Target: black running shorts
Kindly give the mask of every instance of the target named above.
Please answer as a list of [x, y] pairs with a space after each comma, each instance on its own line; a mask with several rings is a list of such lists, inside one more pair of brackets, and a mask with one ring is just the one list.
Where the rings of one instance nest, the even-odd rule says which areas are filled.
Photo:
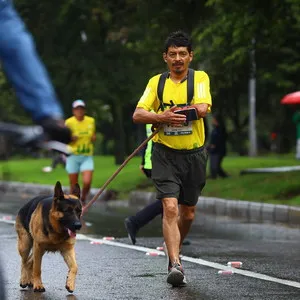
[[157, 191], [157, 199], [170, 198], [177, 198], [179, 204], [182, 204], [190, 206], [195, 206], [199, 196], [206, 183], [206, 167], [208, 155], [205, 147], [189, 150], [177, 150], [169, 148], [159, 143], [153, 143], [152, 162], [152, 179]]

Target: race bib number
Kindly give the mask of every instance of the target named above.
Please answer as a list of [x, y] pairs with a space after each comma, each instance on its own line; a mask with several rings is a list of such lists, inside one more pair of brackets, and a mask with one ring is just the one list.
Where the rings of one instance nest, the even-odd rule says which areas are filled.
[[169, 125], [164, 125], [164, 135], [169, 136], [187, 135], [193, 134], [192, 133], [192, 121], [191, 121], [189, 122], [188, 122], [184, 125], [180, 127], [176, 127]]

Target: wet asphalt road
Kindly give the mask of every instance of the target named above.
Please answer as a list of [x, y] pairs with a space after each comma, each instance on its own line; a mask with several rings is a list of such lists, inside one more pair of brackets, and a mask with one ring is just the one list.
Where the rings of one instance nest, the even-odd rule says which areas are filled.
[[[288, 300], [300, 299], [300, 229], [268, 224], [256, 224], [242, 223], [236, 220], [198, 214], [187, 240], [191, 244], [183, 246], [184, 266], [188, 281], [188, 286], [180, 288], [172, 288], [166, 282], [166, 262], [164, 256], [147, 256], [142, 248], [133, 249], [120, 247], [119, 243], [130, 246], [123, 224], [124, 217], [134, 212], [135, 208], [109, 206], [96, 203], [85, 217], [86, 223], [76, 244], [76, 253], [79, 270], [73, 295], [68, 293], [64, 288], [67, 268], [60, 254], [45, 254], [43, 260], [42, 278], [46, 289], [46, 293], [34, 293], [30, 290], [23, 290], [19, 287], [20, 261], [16, 248], [16, 236], [13, 225], [0, 221], [0, 253], [1, 265], [5, 271], [5, 286], [8, 300], [23, 299], [83, 299], [190, 299], [211, 300], [226, 299], [237, 300], [241, 299]], [[161, 220], [157, 219], [139, 232], [137, 245], [154, 249], [162, 244]], [[29, 195], [7, 194], [1, 196], [0, 207], [0, 218], [7, 215], [14, 217], [21, 205], [28, 199]], [[252, 271], [248, 274], [218, 275], [219, 265], [225, 266], [228, 261], [243, 261], [243, 270]], [[117, 239], [110, 245], [91, 244], [89, 238], [100, 239], [104, 236], [113, 236]], [[267, 281], [259, 278], [259, 273], [270, 276]], [[277, 279], [284, 279], [292, 282], [279, 283]]]

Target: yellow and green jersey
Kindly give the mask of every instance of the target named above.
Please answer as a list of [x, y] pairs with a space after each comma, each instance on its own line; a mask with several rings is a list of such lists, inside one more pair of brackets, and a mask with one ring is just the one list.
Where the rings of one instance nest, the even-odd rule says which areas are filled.
[[[183, 135], [167, 135], [166, 131], [163, 127], [153, 139], [153, 142], [157, 142], [174, 149], [181, 150], [188, 150], [198, 148], [203, 146], [205, 140], [204, 123], [202, 118], [191, 122], [189, 134]], [[210, 91], [209, 78], [207, 74], [203, 71], [195, 71], [194, 76], [194, 97], [190, 104], [200, 104], [204, 103], [208, 104], [208, 110], [210, 113], [211, 104], [212, 104]], [[179, 83], [175, 83], [169, 78], [167, 78], [165, 84], [163, 94], [164, 103], [171, 103], [171, 101], [176, 105], [182, 105], [187, 103], [187, 79]], [[160, 104], [157, 94], [157, 88], [160, 74], [150, 79], [144, 92], [137, 105], [138, 108], [142, 108], [148, 111], [153, 110], [158, 113], [163, 113], [159, 110]]]
[[95, 132], [95, 122], [94, 118], [88, 116], [84, 116], [84, 118], [82, 121], [78, 121], [74, 116], [69, 118], [65, 121], [66, 126], [72, 131], [72, 135], [78, 137], [78, 139], [72, 143], [69, 144], [70, 147], [73, 154], [78, 155], [84, 155], [89, 156], [93, 155], [94, 149], [93, 143], [92, 143], [91, 139]]

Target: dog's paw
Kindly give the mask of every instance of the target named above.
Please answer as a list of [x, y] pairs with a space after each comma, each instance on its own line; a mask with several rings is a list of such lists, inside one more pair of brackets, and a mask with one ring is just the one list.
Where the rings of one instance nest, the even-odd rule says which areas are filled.
[[33, 287], [34, 292], [45, 292], [45, 289], [42, 283], [38, 283], [40, 284], [34, 284]]
[[69, 285], [67, 283], [65, 287], [69, 293], [73, 293], [74, 289], [74, 285]]
[[43, 287], [38, 287], [33, 289], [35, 293], [36, 292], [45, 292], [45, 288]]
[[26, 288], [27, 287], [32, 288], [33, 286], [34, 285], [30, 282], [25, 282], [27, 283], [23, 282], [20, 282], [20, 287], [22, 288]]

